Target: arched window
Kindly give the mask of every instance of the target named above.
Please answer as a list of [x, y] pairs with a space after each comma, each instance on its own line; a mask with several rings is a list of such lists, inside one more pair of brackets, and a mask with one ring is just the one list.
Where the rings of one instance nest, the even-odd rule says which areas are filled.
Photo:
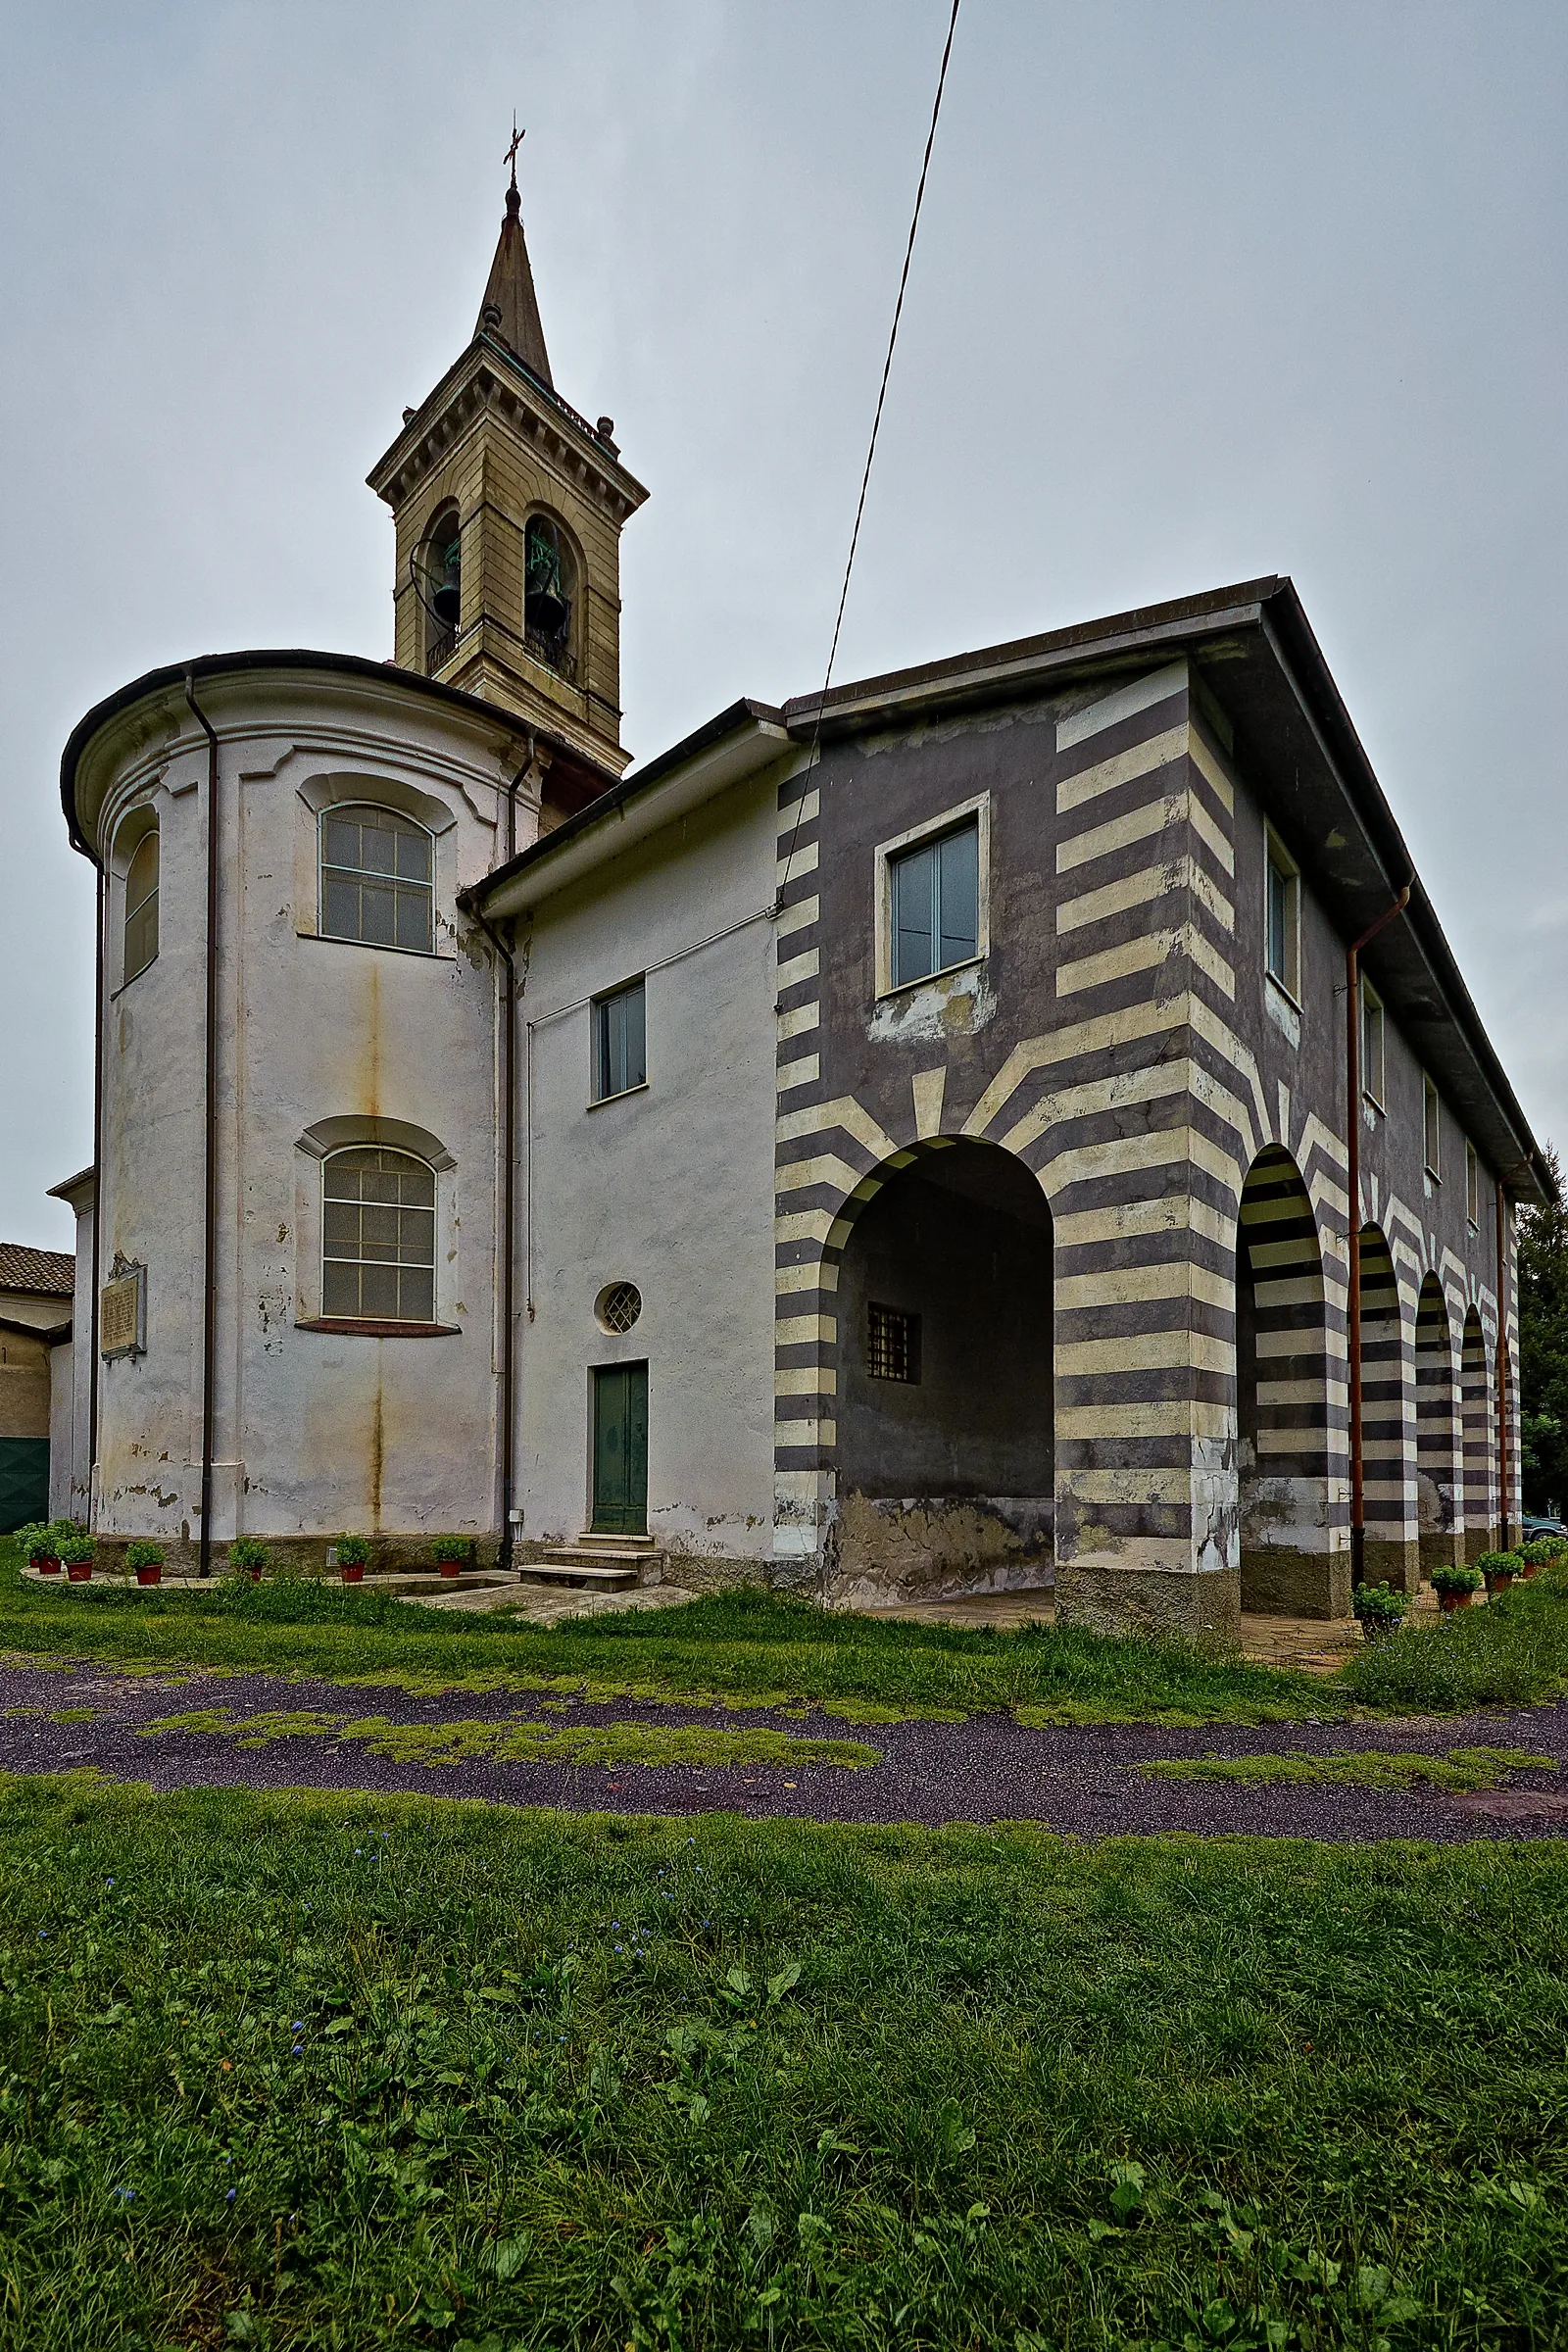
[[128, 983], [146, 969], [157, 956], [159, 945], [159, 918], [160, 839], [156, 823], [139, 840], [126, 868], [124, 886], [123, 958], [122, 984]]
[[434, 1321], [435, 1175], [430, 1165], [413, 1155], [378, 1146], [354, 1146], [331, 1154], [323, 1164], [322, 1259], [322, 1314], [327, 1317], [413, 1322]]
[[387, 808], [362, 804], [329, 806], [320, 815], [320, 924], [322, 935], [427, 954], [433, 953], [433, 845], [431, 835], [414, 820]]
[[572, 626], [577, 588], [577, 564], [565, 531], [552, 516], [536, 513], [526, 523], [524, 550], [524, 637], [529, 650], [548, 665], [568, 678], [575, 674], [572, 651]]

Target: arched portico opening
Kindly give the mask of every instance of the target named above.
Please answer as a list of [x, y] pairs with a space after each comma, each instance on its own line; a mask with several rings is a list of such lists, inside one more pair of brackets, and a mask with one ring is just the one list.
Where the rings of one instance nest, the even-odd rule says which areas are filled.
[[1459, 1460], [1453, 1355], [1446, 1302], [1437, 1276], [1429, 1271], [1423, 1281], [1418, 1302], [1415, 1345], [1416, 1397], [1417, 1503], [1421, 1574], [1429, 1578], [1435, 1568], [1456, 1564], [1462, 1553]]
[[1379, 1226], [1367, 1224], [1360, 1234], [1360, 1284], [1364, 1489], [1363, 1580], [1370, 1585], [1387, 1580], [1396, 1591], [1416, 1592], [1419, 1574], [1412, 1453], [1406, 1411], [1408, 1385], [1405, 1344], [1398, 1288], [1389, 1243]]
[[927, 1148], [890, 1175], [851, 1227], [838, 1272], [837, 1511], [833, 1577], [839, 1592], [862, 1596], [994, 1591], [1043, 1584], [1052, 1576], [1054, 1479], [1052, 1218], [1039, 1184], [1019, 1160], [996, 1145], [961, 1140]]
[[1467, 1560], [1492, 1547], [1494, 1517], [1493, 1494], [1494, 1439], [1491, 1387], [1485, 1335], [1479, 1312], [1472, 1303], [1464, 1319], [1461, 1351], [1461, 1383], [1464, 1489], [1464, 1547]]
[[1312, 1206], [1299, 1171], [1287, 1151], [1271, 1146], [1256, 1158], [1244, 1187], [1239, 1215], [1236, 1281], [1238, 1456], [1242, 1609], [1335, 1618], [1348, 1612], [1348, 1565], [1330, 1485], [1325, 1302], [1321, 1253]]

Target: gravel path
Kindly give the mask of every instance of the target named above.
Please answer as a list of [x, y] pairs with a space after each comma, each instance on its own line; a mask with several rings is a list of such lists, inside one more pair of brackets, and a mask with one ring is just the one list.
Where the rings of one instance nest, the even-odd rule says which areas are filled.
[[[532, 1694], [453, 1692], [436, 1699], [270, 1676], [163, 1678], [119, 1676], [85, 1664], [65, 1671], [0, 1666], [0, 1771], [42, 1772], [89, 1768], [166, 1790], [197, 1785], [420, 1793], [582, 1810], [681, 1815], [710, 1811], [860, 1823], [976, 1824], [1027, 1819], [1079, 1838], [1170, 1833], [1294, 1837], [1351, 1842], [1394, 1837], [1437, 1840], [1568, 1835], [1568, 1771], [1516, 1773], [1502, 1789], [1475, 1794], [1145, 1780], [1136, 1767], [1151, 1758], [1403, 1749], [1434, 1755], [1476, 1745], [1529, 1749], [1568, 1765], [1568, 1705], [1442, 1720], [1175, 1731], [1152, 1726], [1033, 1731], [1004, 1716], [863, 1727], [819, 1710], [804, 1718], [752, 1709], [732, 1713], [623, 1702], [545, 1710]], [[216, 1707], [238, 1717], [302, 1710], [425, 1726], [455, 1721], [536, 1722], [544, 1726], [630, 1724], [772, 1728], [795, 1737], [860, 1740], [880, 1751], [876, 1766], [580, 1766], [487, 1760], [431, 1766], [371, 1756], [361, 1741], [293, 1736], [245, 1751], [226, 1735], [138, 1732], [150, 1720]], [[91, 1708], [91, 1720], [57, 1724], [51, 1714]]]

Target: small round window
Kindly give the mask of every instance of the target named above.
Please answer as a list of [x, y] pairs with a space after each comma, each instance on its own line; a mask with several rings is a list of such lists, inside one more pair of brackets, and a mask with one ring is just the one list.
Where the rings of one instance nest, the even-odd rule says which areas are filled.
[[609, 1285], [600, 1293], [595, 1305], [596, 1317], [602, 1329], [611, 1334], [624, 1333], [636, 1325], [642, 1310], [642, 1301], [639, 1290], [630, 1282], [618, 1281]]

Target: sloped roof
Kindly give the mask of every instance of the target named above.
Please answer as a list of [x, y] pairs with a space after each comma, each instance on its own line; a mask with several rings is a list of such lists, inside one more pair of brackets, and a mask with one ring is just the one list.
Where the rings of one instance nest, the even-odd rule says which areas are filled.
[[[505, 217], [474, 334], [493, 331], [553, 390], [553, 383], [520, 216], [520, 198], [514, 183], [508, 191]], [[484, 314], [494, 306], [501, 313], [498, 327], [488, 328]]]
[[15, 1245], [0, 1244], [0, 1290], [70, 1298], [74, 1295], [75, 1261], [74, 1254]]
[[1192, 657], [1235, 728], [1237, 756], [1248, 781], [1302, 864], [1322, 904], [1346, 941], [1359, 936], [1406, 881], [1411, 889], [1405, 915], [1382, 932], [1362, 961], [1413, 1049], [1459, 1114], [1465, 1131], [1514, 1199], [1544, 1202], [1559, 1197], [1551, 1164], [1535, 1139], [1477, 1010], [1290, 578], [1268, 576], [967, 653], [791, 700], [779, 710], [740, 701], [674, 749], [633, 769], [607, 793], [470, 888], [463, 903], [507, 912], [509, 884], [584, 854], [596, 833], [607, 858], [626, 843], [621, 818], [640, 808], [651, 831], [654, 802], [674, 808], [684, 773], [706, 766], [712, 791], [732, 781], [736, 767], [710, 758], [715, 740], [747, 734], [823, 743], [1046, 695], [1087, 679], [1132, 675], [1179, 653]]

